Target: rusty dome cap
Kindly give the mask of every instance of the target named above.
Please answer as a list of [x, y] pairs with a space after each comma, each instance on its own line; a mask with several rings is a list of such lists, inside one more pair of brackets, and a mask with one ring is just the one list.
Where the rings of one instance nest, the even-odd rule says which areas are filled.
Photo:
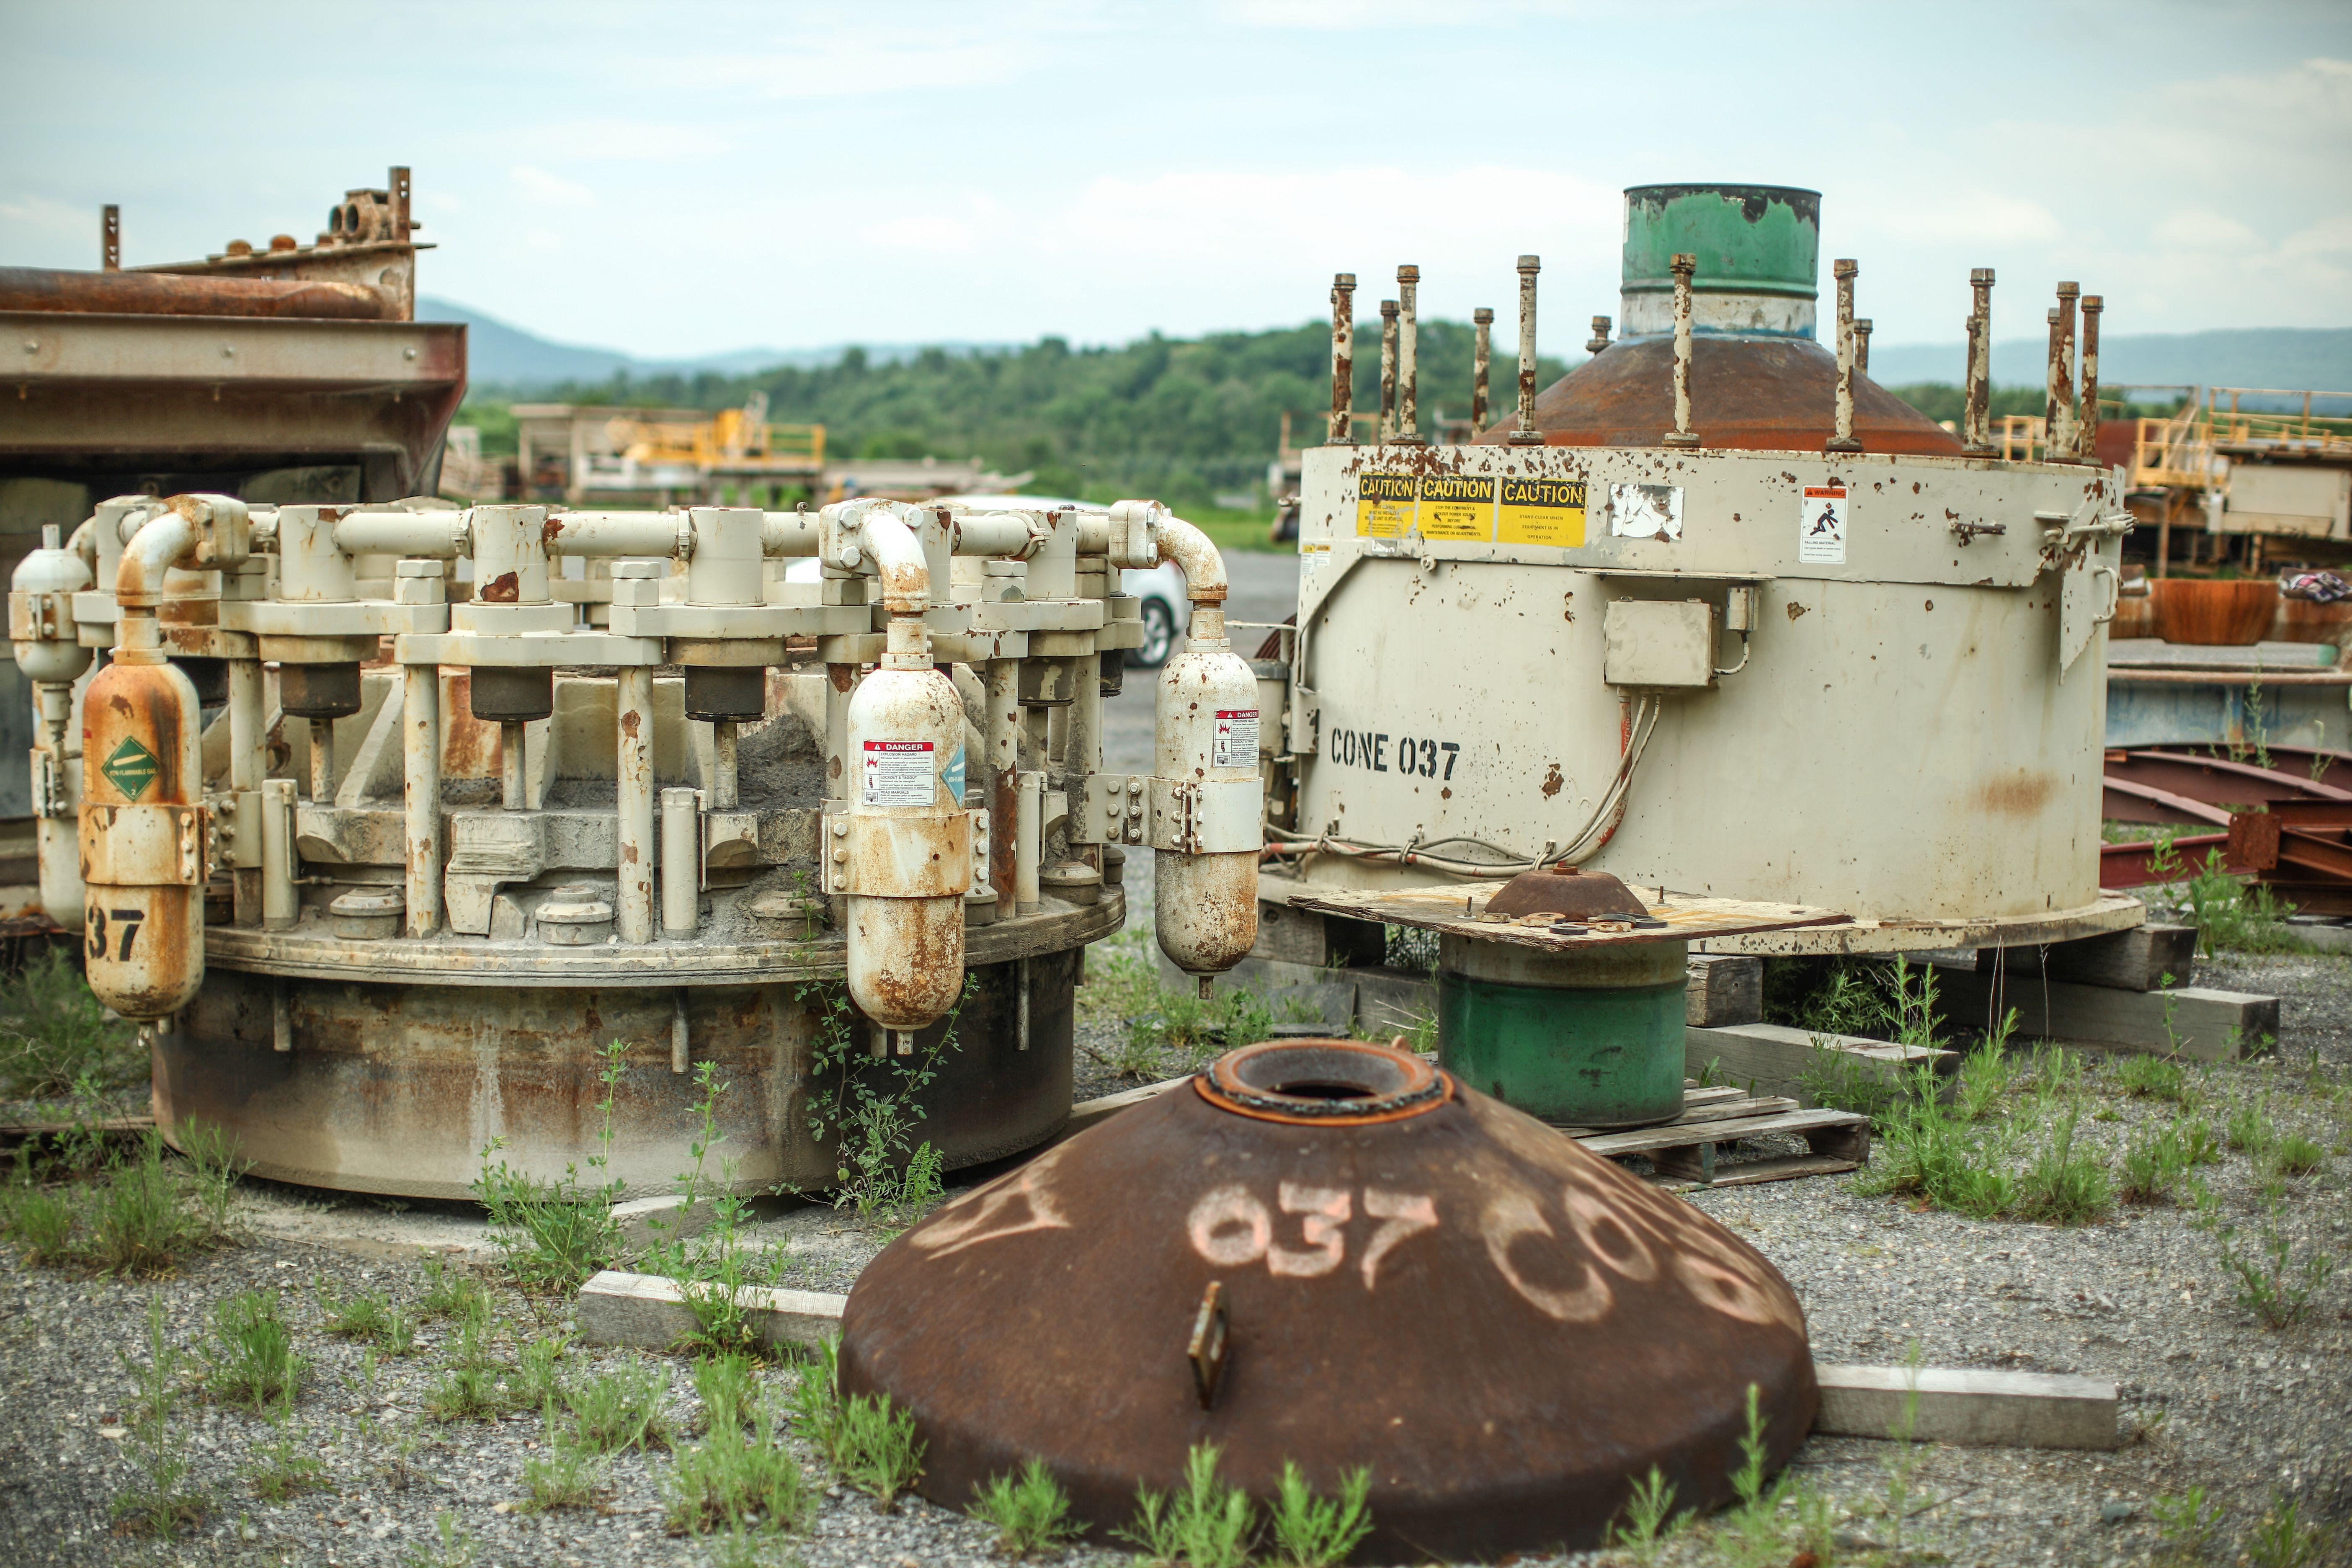
[[1186, 1089], [1163, 1093], [955, 1200], [887, 1247], [860, 1276], [845, 1310], [840, 1382], [845, 1394], [886, 1394], [915, 1417], [925, 1448], [924, 1496], [961, 1509], [991, 1479], [1042, 1459], [1097, 1540], [1134, 1522], [1138, 1488], [1179, 1489], [1192, 1447], [1218, 1445], [1222, 1476], [1263, 1501], [1276, 1495], [1286, 1461], [1326, 1495], [1364, 1468], [1375, 1530], [1356, 1560], [1394, 1563], [1592, 1545], [1654, 1464], [1690, 1508], [1728, 1500], [1750, 1384], [1759, 1390], [1770, 1463], [1783, 1463], [1811, 1427], [1817, 1398], [1803, 1317], [1785, 1281], [1765, 1258], [1700, 1212], [1405, 1052], [1353, 1041], [1283, 1041], [1231, 1052]]
[[[1820, 453], [1835, 433], [1836, 356], [1822, 345], [1803, 338], [1694, 337], [1690, 381], [1691, 426], [1704, 447]], [[1672, 339], [1655, 338], [1613, 344], [1538, 395], [1533, 423], [1549, 446], [1655, 446], [1675, 426]], [[1859, 372], [1853, 375], [1853, 435], [1868, 454], [1960, 456], [1960, 440]], [[1516, 426], [1515, 414], [1477, 437], [1477, 444], [1502, 444]]]

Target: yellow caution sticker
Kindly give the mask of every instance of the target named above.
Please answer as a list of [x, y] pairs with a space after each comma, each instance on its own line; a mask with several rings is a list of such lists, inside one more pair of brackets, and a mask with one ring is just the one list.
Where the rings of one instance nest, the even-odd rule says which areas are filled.
[[1364, 472], [1358, 475], [1356, 533], [1360, 537], [1397, 538], [1411, 531], [1415, 520], [1415, 479], [1411, 474]]
[[1494, 538], [1497, 479], [1489, 476], [1427, 475], [1421, 478], [1418, 489], [1418, 524], [1423, 539], [1488, 542]]
[[1507, 477], [1502, 478], [1497, 533], [1501, 542], [1573, 548], [1583, 546], [1586, 538], [1587, 490], [1585, 480]]

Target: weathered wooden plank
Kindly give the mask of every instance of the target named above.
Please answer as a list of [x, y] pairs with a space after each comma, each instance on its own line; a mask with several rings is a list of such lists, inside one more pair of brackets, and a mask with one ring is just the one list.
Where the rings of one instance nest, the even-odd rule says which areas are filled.
[[1916, 1382], [1918, 1398], [1911, 1436], [1916, 1440], [1967, 1445], [2113, 1450], [2120, 1445], [2116, 1384], [2080, 1376], [1967, 1369], [1910, 1368], [1816, 1363], [1822, 1401], [1813, 1430], [1818, 1434], [1885, 1438], [1902, 1421], [1906, 1395]]
[[1187, 1074], [1133, 1089], [1081, 1101], [1074, 1106], [1069, 1118], [1061, 1130], [1041, 1148], [1060, 1142], [1105, 1121], [1118, 1111], [1144, 1103], [1171, 1089], [1190, 1083], [1193, 1075]]
[[2142, 993], [2036, 976], [1997, 976], [1972, 967], [1934, 964], [1939, 1016], [1954, 1028], [1983, 1030], [2011, 1007], [2018, 1011], [2018, 1034], [2023, 1037], [2058, 1039], [2207, 1060], [2230, 1060], [2255, 1055], [2276, 1042], [2281, 1026], [2278, 998], [2198, 987]]
[[1805, 1155], [1778, 1156], [1730, 1165], [1717, 1165], [1710, 1184], [1717, 1189], [1848, 1172], [1860, 1168], [1859, 1161], [1810, 1153]]
[[2193, 984], [2198, 933], [2195, 927], [2153, 923], [2042, 947], [1988, 948], [1977, 950], [1977, 967], [1980, 972], [2001, 968], [2013, 976], [2045, 975], [2054, 980], [2139, 992]]
[[1591, 1152], [1613, 1156], [1680, 1147], [1699, 1142], [1727, 1142], [1745, 1138], [1768, 1135], [1807, 1135], [1827, 1131], [1843, 1131], [1858, 1126], [1866, 1128], [1866, 1119], [1851, 1112], [1828, 1110], [1801, 1110], [1773, 1114], [1714, 1121], [1694, 1128], [1674, 1125], [1597, 1136], [1579, 1141]]
[[1951, 1052], [1851, 1037], [1820, 1034], [1788, 1026], [1759, 1023], [1722, 1028], [1687, 1028], [1685, 1034], [1685, 1070], [1697, 1076], [1713, 1065], [1717, 1075], [1755, 1093], [1784, 1095], [1810, 1104], [1802, 1079], [1816, 1065], [1817, 1051], [1834, 1051], [1859, 1068], [1893, 1084], [1906, 1082], [1911, 1071], [1923, 1065], [1932, 1068], [1941, 1078], [1956, 1070], [1958, 1058]]
[[[665, 1277], [604, 1270], [583, 1285], [574, 1307], [582, 1338], [591, 1342], [667, 1350], [698, 1331], [699, 1324], [677, 1281]], [[735, 1293], [751, 1327], [763, 1343], [775, 1346], [814, 1347], [837, 1331], [846, 1296], [767, 1287], [741, 1287]]]
[[1686, 959], [1685, 1024], [1694, 1026], [1728, 1026], [1761, 1021], [1762, 960], [1737, 955], [1693, 954]]

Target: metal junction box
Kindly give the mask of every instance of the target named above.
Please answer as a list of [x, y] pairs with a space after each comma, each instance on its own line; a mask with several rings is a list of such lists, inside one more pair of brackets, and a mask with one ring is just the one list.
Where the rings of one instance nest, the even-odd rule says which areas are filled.
[[1603, 680], [1608, 685], [1622, 688], [1704, 688], [1715, 682], [1716, 607], [1703, 600], [1668, 601], [1616, 599], [1606, 606], [1603, 626]]

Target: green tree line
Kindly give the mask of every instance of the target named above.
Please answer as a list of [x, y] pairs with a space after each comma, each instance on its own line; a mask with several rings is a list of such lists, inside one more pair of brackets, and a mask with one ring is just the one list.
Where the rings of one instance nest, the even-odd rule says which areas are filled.
[[[976, 457], [1003, 472], [1032, 472], [1029, 489], [1098, 500], [1143, 493], [1190, 505], [1258, 484], [1276, 452], [1282, 414], [1291, 413], [1295, 444], [1318, 444], [1328, 403], [1328, 325], [1317, 321], [1292, 328], [1178, 339], [1155, 334], [1118, 347], [1076, 348], [1055, 336], [1025, 346], [957, 353], [932, 347], [907, 359], [879, 363], [855, 347], [829, 366], [775, 369], [749, 375], [670, 375], [565, 386], [541, 395], [552, 402], [721, 409], [764, 392], [772, 422], [826, 426], [829, 455], [850, 458]], [[1435, 436], [1438, 418], [1466, 418], [1473, 391], [1473, 329], [1465, 323], [1431, 320], [1419, 326], [1419, 409], [1423, 434]], [[459, 417], [481, 429], [486, 454], [515, 451], [510, 394], [485, 387]], [[1353, 397], [1359, 412], [1378, 412], [1379, 322], [1370, 318], [1358, 325]], [[1891, 389], [1933, 420], [1958, 420], [1960, 388], [1927, 384]], [[1516, 357], [1497, 352], [1492, 365], [1493, 419], [1507, 415], [1516, 393]], [[2041, 412], [2039, 389], [2001, 387], [1991, 397], [1994, 414]], [[1549, 357], [1539, 361], [1538, 382], [1547, 386], [1570, 366]]]
[[[1118, 347], [1075, 348], [1058, 336], [1017, 348], [957, 353], [933, 348], [904, 360], [879, 363], [856, 348], [828, 366], [775, 369], [749, 375], [658, 376], [567, 386], [542, 394], [545, 401], [716, 409], [740, 405], [752, 392], [765, 392], [771, 422], [826, 426], [828, 454], [856, 458], [978, 457], [1004, 472], [1033, 471], [1032, 489], [1097, 500], [1143, 493], [1187, 502], [1259, 483], [1276, 452], [1283, 413], [1292, 413], [1294, 443], [1319, 443], [1328, 405], [1329, 343], [1328, 322], [1181, 340], [1155, 334]], [[1418, 329], [1419, 409], [1423, 433], [1435, 434], [1435, 419], [1467, 417], [1473, 384], [1473, 328], [1463, 323], [1428, 320]], [[481, 427], [485, 453], [503, 456], [515, 450], [510, 393], [488, 387], [469, 401], [459, 421]], [[1379, 342], [1377, 319], [1360, 325], [1352, 394], [1359, 412], [1379, 410]], [[1516, 356], [1497, 353], [1491, 375], [1497, 408], [1508, 408], [1516, 384]], [[1538, 379], [1547, 385], [1569, 366], [1543, 358]]]

